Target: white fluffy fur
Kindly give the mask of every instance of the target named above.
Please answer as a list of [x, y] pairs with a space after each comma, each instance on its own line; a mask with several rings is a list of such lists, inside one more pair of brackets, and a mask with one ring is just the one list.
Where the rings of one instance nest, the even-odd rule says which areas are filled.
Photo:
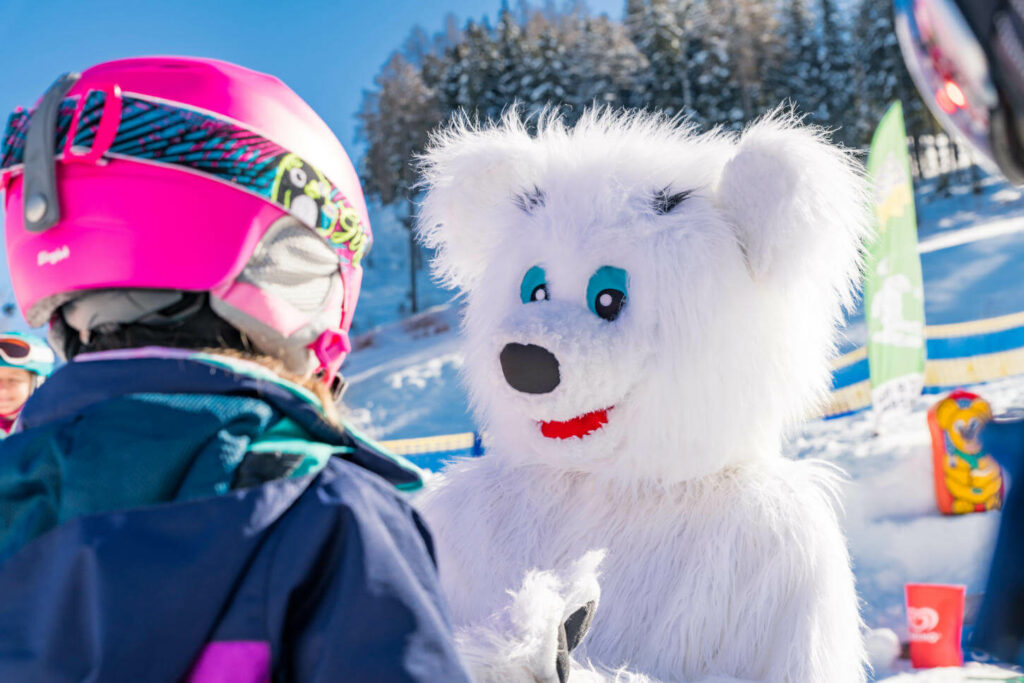
[[[563, 571], [592, 548], [605, 549], [599, 610], [581, 653], [599, 668], [624, 666], [663, 680], [704, 681], [748, 680], [798, 683], [864, 681], [860, 622], [848, 555], [833, 505], [834, 474], [821, 464], [783, 460], [779, 446], [785, 431], [817, 405], [827, 389], [836, 322], [856, 277], [866, 222], [863, 180], [848, 155], [782, 113], [766, 117], [738, 137], [702, 135], [658, 116], [594, 111], [570, 128], [547, 116], [532, 137], [513, 112], [500, 126], [479, 128], [461, 121], [436, 139], [425, 160], [426, 194], [420, 217], [421, 236], [438, 250], [437, 271], [466, 294], [466, 377], [474, 409], [487, 434], [487, 456], [454, 464], [420, 502], [437, 540], [441, 573], [457, 623], [471, 630], [510, 610], [508, 590], [543, 593], [523, 577], [535, 570]], [[561, 384], [548, 394], [521, 394], [505, 383], [498, 353], [510, 342], [543, 345], [559, 360]], [[584, 299], [589, 276], [606, 264], [628, 271], [628, 302], [619, 319], [609, 323], [590, 312]], [[539, 421], [562, 420], [610, 407], [608, 425], [582, 439], [552, 440], [541, 435]], [[523, 304], [518, 293], [524, 273], [535, 264], [546, 269], [550, 300]], [[667, 216], [652, 211], [651, 194], [666, 188], [693, 194]], [[546, 200], [528, 213], [516, 205], [515, 196], [537, 188]], [[499, 631], [524, 633], [507, 622]]]
[[504, 606], [479, 621], [460, 625], [456, 634], [460, 652], [477, 683], [503, 683], [507, 681], [532, 680], [557, 681], [555, 665], [558, 644], [557, 639], [558, 628], [574, 610], [590, 602], [598, 602], [600, 591], [597, 580], [597, 568], [603, 558], [604, 552], [590, 551], [574, 563], [564, 578], [552, 572], [528, 571], [519, 591], [507, 591], [510, 598]]

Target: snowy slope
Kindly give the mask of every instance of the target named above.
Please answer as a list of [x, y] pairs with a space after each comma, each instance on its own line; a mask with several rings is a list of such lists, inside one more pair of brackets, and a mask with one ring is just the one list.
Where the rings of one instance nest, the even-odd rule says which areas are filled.
[[898, 674], [885, 679], [886, 683], [978, 683], [990, 681], [1004, 681], [1008, 683], [1019, 683], [1022, 679], [1020, 674], [1009, 670], [988, 665], [971, 663], [963, 668], [947, 668], [935, 669], [924, 672]]
[[453, 305], [443, 305], [406, 320], [380, 327], [354, 338], [354, 350], [342, 370], [349, 387], [344, 397], [349, 418], [376, 439], [398, 439], [470, 431], [474, 429], [464, 392], [457, 379], [462, 363], [458, 333], [458, 309]]
[[[1024, 310], [1024, 279], [1020, 272], [1020, 264], [1024, 262], [1024, 195], [1021, 190], [989, 177], [983, 183], [983, 193], [975, 195], [968, 186], [953, 187], [948, 197], [934, 194], [934, 179], [916, 188], [919, 244], [925, 289], [925, 311], [927, 325], [949, 324], [1004, 315]], [[841, 353], [865, 345], [866, 335], [862, 309], [860, 305], [851, 313], [840, 341]]]
[[[353, 326], [353, 332], [357, 334], [365, 332], [381, 325], [396, 321], [409, 315], [410, 307], [409, 286], [410, 282], [409, 267], [410, 250], [409, 243], [409, 234], [395, 215], [395, 210], [372, 203], [368, 205], [374, 238], [373, 245], [364, 262], [364, 273], [357, 314]], [[416, 278], [420, 311], [450, 300], [452, 294], [435, 285], [425, 267], [419, 269]]]
[[[820, 458], [835, 463], [850, 475], [843, 492], [845, 500], [844, 526], [849, 542], [865, 623], [872, 628], [889, 627], [906, 643], [908, 637], [904, 607], [904, 584], [911, 583], [966, 584], [968, 624], [985, 585], [987, 568], [999, 522], [999, 512], [946, 517], [937, 512], [933, 487], [930, 438], [927, 423], [927, 409], [940, 397], [928, 395], [919, 397], [912, 412], [888, 421], [880, 431], [873, 414], [866, 412], [834, 420], [809, 422], [791, 439], [784, 452], [794, 458]], [[1024, 379], [1017, 376], [973, 388], [992, 403], [995, 410], [1024, 405]], [[938, 678], [929, 680], [960, 680], [955, 678]], [[890, 668], [878, 673], [893, 673]]]
[[[918, 399], [913, 411], [890, 421], [879, 431], [873, 412], [865, 412], [833, 420], [808, 422], [789, 442], [784, 453], [795, 458], [820, 458], [838, 465], [851, 476], [845, 487], [846, 510], [845, 524], [858, 578], [858, 589], [864, 601], [864, 619], [872, 627], [890, 627], [907, 640], [903, 604], [903, 584], [909, 582], [965, 583], [969, 597], [984, 591], [985, 570], [999, 520], [998, 513], [943, 517], [937, 512], [933, 488], [931, 451], [926, 412], [939, 397], [927, 394]], [[998, 410], [1014, 405], [1024, 405], [1024, 378], [1009, 378], [974, 388]]]

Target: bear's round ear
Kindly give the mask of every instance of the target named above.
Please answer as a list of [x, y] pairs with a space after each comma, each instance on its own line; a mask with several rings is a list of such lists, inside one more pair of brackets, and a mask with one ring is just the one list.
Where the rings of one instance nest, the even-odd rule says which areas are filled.
[[717, 202], [734, 227], [753, 279], [829, 287], [845, 301], [849, 293], [851, 283], [858, 275], [863, 241], [870, 231], [867, 188], [861, 166], [848, 150], [830, 144], [821, 129], [800, 125], [793, 115], [781, 111], [770, 114], [749, 127], [741, 137], [718, 182]]
[[430, 146], [421, 159], [422, 187], [425, 191], [417, 216], [417, 232], [425, 246], [438, 249], [432, 264], [435, 273], [445, 285], [468, 289], [481, 277], [490, 262], [510, 213], [519, 210], [528, 211], [535, 197], [542, 197], [528, 179], [534, 142], [517, 118], [508, 115], [500, 125], [480, 127], [470, 123], [464, 118], [457, 119], [447, 128], [434, 135]]

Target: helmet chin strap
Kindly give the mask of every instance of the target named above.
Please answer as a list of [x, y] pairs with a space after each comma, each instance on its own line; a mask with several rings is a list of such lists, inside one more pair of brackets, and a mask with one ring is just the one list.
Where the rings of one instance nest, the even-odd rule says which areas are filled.
[[340, 398], [340, 394], [344, 389], [344, 383], [339, 381], [339, 370], [344, 360], [351, 349], [351, 343], [347, 332], [336, 328], [326, 330], [319, 335], [315, 341], [308, 346], [313, 352], [319, 364], [315, 372], [322, 380], [326, 384], [331, 386], [336, 399]]

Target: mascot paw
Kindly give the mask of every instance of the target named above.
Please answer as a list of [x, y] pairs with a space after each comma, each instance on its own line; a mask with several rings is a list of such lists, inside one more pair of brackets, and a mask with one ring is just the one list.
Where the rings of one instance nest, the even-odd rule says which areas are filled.
[[481, 683], [491, 681], [535, 681], [547, 683], [566, 683], [573, 668], [571, 653], [581, 643], [589, 628], [597, 607], [600, 592], [596, 571], [604, 555], [604, 551], [590, 551], [563, 573], [533, 570], [527, 573], [519, 590], [509, 592], [510, 599], [506, 607], [482, 622], [460, 628], [456, 634], [460, 651], [475, 680]]
[[568, 679], [571, 666], [570, 654], [582, 641], [589, 628], [596, 610], [596, 601], [592, 600], [572, 613], [561, 625], [558, 632], [558, 650], [556, 660], [556, 672], [560, 683], [565, 683]]

